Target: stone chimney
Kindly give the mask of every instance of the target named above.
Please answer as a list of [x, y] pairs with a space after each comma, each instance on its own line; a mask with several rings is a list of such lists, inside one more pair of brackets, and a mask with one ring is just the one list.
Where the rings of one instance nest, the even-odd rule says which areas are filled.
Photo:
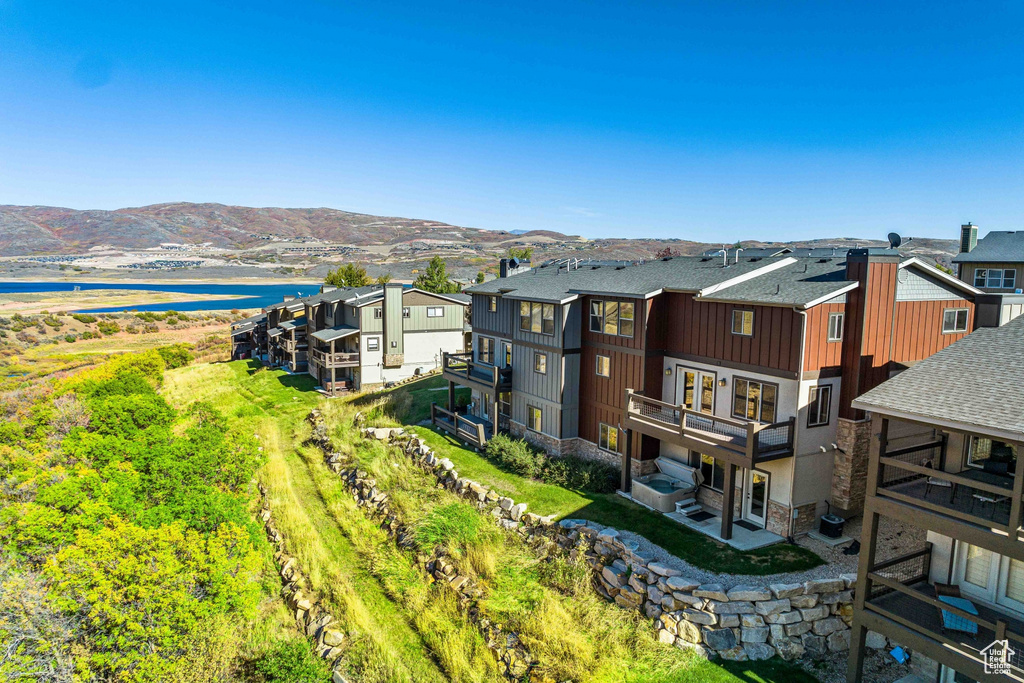
[[976, 247], [978, 239], [978, 227], [970, 222], [961, 226], [960, 244], [959, 253], [970, 253]]
[[382, 313], [384, 338], [383, 363], [384, 367], [401, 367], [404, 363], [404, 328], [403, 305], [403, 285], [396, 283], [389, 283], [384, 285], [384, 298], [382, 303], [383, 309]]

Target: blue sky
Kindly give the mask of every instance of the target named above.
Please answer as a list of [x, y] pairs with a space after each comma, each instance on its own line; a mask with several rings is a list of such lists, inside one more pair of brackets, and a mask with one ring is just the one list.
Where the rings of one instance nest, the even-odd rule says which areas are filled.
[[645, 236], [720, 241], [841, 236], [882, 237], [888, 232], [955, 238], [960, 223], [970, 219], [986, 229], [1024, 229], [1024, 2], [631, 2], [377, 3], [55, 2], [0, 0], [0, 202], [108, 209], [169, 201], [207, 201], [258, 206], [326, 206], [361, 212], [429, 218], [470, 226], [506, 229], [551, 229], [590, 236]]

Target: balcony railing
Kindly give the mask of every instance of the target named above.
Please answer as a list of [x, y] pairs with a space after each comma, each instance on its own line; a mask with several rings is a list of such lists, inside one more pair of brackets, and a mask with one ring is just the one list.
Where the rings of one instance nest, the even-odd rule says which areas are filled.
[[326, 351], [314, 349], [310, 353], [310, 357], [312, 361], [321, 367], [328, 368], [347, 367], [358, 366], [360, 363], [360, 356], [359, 352], [339, 352], [331, 353]]
[[756, 422], [707, 414], [642, 396], [628, 389], [626, 395], [626, 422], [634, 429], [658, 438], [676, 438], [682, 445], [698, 450], [710, 448], [733, 454], [746, 462], [741, 464], [753, 465], [757, 462], [791, 456], [793, 452], [793, 437], [795, 429], [795, 418], [771, 424], [763, 424]]
[[942, 660], [959, 671], [966, 673], [982, 669], [981, 651], [996, 640], [1010, 640], [1010, 649], [1016, 652], [1008, 661], [1018, 680], [1024, 667], [1024, 622], [990, 606], [971, 600], [977, 615], [940, 599], [942, 595], [958, 596], [960, 587], [929, 584], [927, 575], [930, 546], [925, 549], [875, 566], [868, 574], [864, 621], [869, 628], [898, 639], [905, 633], [900, 627], [911, 630], [919, 639], [914, 645], [914, 649], [931, 658]]
[[460, 439], [478, 448], [483, 448], [489, 438], [493, 433], [490, 423], [482, 419], [470, 416], [463, 416], [431, 403], [431, 421], [434, 425]]
[[474, 360], [471, 353], [444, 353], [442, 359], [442, 371], [447, 378], [457, 382], [470, 381], [481, 384], [493, 389], [503, 389], [511, 386], [512, 372], [512, 367], [501, 368]]

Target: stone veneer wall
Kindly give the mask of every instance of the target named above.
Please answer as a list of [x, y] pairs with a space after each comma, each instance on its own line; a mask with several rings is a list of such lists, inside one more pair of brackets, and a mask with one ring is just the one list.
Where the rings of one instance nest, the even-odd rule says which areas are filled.
[[838, 449], [835, 454], [832, 484], [832, 504], [845, 513], [856, 512], [863, 509], [865, 496], [871, 432], [871, 420], [856, 421], [838, 417], [837, 430], [837, 441]]
[[[855, 578], [852, 574], [797, 583], [771, 583], [735, 586], [727, 590], [720, 584], [703, 584], [687, 579], [682, 572], [658, 562], [638, 549], [637, 543], [622, 539], [618, 531], [581, 520], [562, 520], [556, 525], [551, 520], [526, 511], [528, 507], [458, 474], [450, 460], [438, 457], [421, 440], [401, 429], [368, 428], [363, 431], [364, 437], [393, 443], [436, 479], [439, 485], [474, 502], [479, 509], [491, 511], [503, 527], [525, 536], [546, 535], [570, 556], [588, 563], [594, 572], [594, 587], [606, 598], [624, 608], [639, 610], [655, 623], [660, 641], [706, 656], [739, 661], [751, 659], [816, 657], [849, 649]], [[868, 633], [867, 646], [880, 650], [888, 645], [881, 634]]]

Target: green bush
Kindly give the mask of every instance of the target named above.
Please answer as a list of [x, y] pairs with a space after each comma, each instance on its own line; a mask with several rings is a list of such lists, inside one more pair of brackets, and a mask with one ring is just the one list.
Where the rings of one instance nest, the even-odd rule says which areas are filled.
[[512, 439], [505, 435], [497, 434], [486, 444], [486, 455], [497, 462], [504, 468], [514, 473], [531, 478], [540, 478], [544, 467], [545, 456], [523, 440]]
[[193, 359], [193, 355], [189, 346], [185, 344], [177, 344], [169, 346], [156, 348], [157, 353], [163, 358], [167, 369], [173, 369], [187, 366]]
[[97, 318], [95, 316], [81, 313], [72, 314], [72, 318], [77, 321], [84, 324], [89, 324], [97, 322]]
[[48, 316], [47, 318], [44, 318], [43, 323], [55, 329], [59, 329], [65, 324], [60, 320], [52, 316]]
[[121, 329], [118, 323], [113, 321], [102, 321], [97, 324], [97, 328], [99, 332], [105, 335], [110, 335], [118, 333]]
[[434, 509], [417, 523], [413, 531], [413, 539], [422, 551], [431, 552], [436, 546], [464, 547], [476, 540], [480, 532], [482, 519], [480, 515], [475, 509], [464, 503], [454, 503]]
[[616, 491], [619, 474], [618, 468], [607, 464], [573, 456], [550, 458], [523, 440], [513, 439], [505, 435], [500, 434], [495, 436], [486, 444], [485, 455], [507, 471], [571, 489], [599, 493], [607, 493]]
[[77, 341], [77, 336], [73, 334], [69, 334], [64, 337], [65, 341], [69, 343], [73, 343]]
[[301, 639], [287, 641], [280, 641], [274, 644], [270, 650], [253, 663], [254, 672], [263, 678], [264, 683], [325, 683], [330, 680], [331, 670], [323, 660], [315, 657], [308, 643]]

